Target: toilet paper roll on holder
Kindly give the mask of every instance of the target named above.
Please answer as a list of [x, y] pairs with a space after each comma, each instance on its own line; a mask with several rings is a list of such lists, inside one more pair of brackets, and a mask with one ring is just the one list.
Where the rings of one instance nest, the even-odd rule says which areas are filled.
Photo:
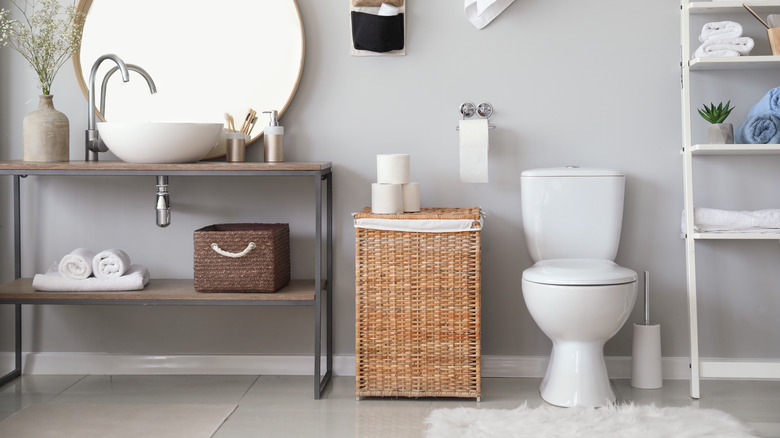
[[[476, 113], [480, 118], [484, 118], [488, 120], [488, 129], [494, 129], [497, 127], [490, 124], [489, 119], [493, 112], [493, 106], [489, 103], [482, 103], [477, 106], [470, 102], [465, 102], [460, 105], [459, 110], [464, 120], [473, 117]], [[459, 126], [455, 129], [459, 131]]]

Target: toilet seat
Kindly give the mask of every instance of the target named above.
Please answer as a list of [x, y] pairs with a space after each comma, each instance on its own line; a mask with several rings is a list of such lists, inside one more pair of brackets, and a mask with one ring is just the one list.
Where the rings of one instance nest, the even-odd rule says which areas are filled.
[[592, 259], [552, 259], [539, 261], [533, 266], [525, 270], [522, 276], [523, 280], [541, 284], [558, 285], [610, 285], [631, 283], [637, 281], [637, 275], [635, 271], [618, 265], [610, 260]]

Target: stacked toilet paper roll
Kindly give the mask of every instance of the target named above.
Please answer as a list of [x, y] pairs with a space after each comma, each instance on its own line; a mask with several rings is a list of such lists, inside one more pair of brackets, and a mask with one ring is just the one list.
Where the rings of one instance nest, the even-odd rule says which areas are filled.
[[377, 182], [372, 184], [372, 212], [378, 214], [393, 214], [405, 212], [416, 212], [420, 210], [420, 194], [419, 183], [410, 183], [410, 154], [378, 154], [377, 159]]

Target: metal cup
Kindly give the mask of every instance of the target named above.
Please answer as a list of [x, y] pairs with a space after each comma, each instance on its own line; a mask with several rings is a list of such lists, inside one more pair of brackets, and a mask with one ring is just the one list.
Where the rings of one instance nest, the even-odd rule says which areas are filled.
[[245, 162], [245, 155], [246, 139], [245, 134], [236, 132], [231, 132], [226, 135], [226, 162]]

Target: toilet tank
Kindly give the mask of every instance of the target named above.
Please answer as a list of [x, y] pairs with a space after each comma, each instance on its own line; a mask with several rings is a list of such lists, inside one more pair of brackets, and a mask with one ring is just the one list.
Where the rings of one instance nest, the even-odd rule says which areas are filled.
[[624, 197], [625, 174], [615, 170], [573, 167], [526, 170], [521, 175], [521, 200], [523, 229], [530, 254], [534, 261], [562, 258], [588, 258], [614, 260], [617, 253], [621, 231]]

